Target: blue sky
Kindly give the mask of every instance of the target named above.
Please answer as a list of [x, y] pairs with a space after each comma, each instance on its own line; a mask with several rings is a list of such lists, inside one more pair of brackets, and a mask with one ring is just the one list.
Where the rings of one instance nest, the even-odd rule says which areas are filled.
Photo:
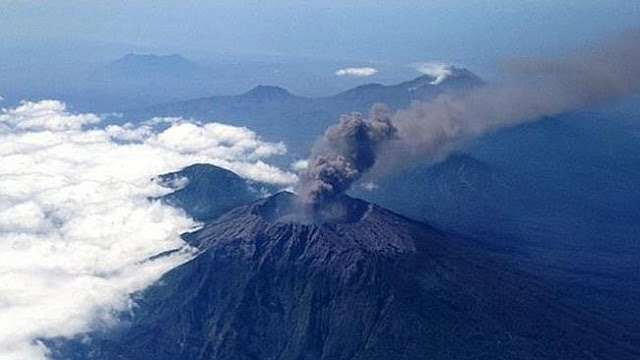
[[314, 0], [272, 1], [178, 1], [156, 0], [137, 1], [65, 0], [27, 1], [0, 0], [0, 36], [8, 43], [41, 42], [45, 39], [85, 44], [108, 43], [132, 45], [169, 52], [271, 54], [370, 60], [408, 61], [429, 58], [465, 63], [489, 63], [500, 57], [555, 53], [632, 26], [640, 25], [640, 5], [638, 1], [550, 0], [510, 1], [505, 0], [365, 1], [318, 1]]

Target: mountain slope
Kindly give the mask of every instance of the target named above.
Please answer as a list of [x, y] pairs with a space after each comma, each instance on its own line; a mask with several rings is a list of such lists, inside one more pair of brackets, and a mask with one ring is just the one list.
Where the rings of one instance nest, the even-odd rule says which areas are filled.
[[514, 179], [488, 163], [466, 154], [454, 154], [440, 164], [418, 164], [401, 172], [376, 181], [376, 188], [370, 191], [358, 186], [352, 193], [356, 196], [377, 203], [409, 217], [435, 224], [439, 227], [460, 232], [477, 234], [489, 228], [493, 230], [504, 225], [503, 221], [508, 218], [510, 209], [505, 209], [504, 199], [508, 197], [516, 203], [518, 196], [518, 184]]
[[634, 185], [640, 183], [640, 138], [616, 125], [617, 119], [576, 112], [492, 134], [474, 144], [462, 155], [456, 155], [437, 165], [423, 164], [376, 181], [377, 188], [373, 191], [358, 190], [354, 195], [379, 204], [409, 217], [426, 221], [440, 228], [465, 234], [516, 265], [556, 283], [566, 294], [591, 310], [603, 314], [636, 332], [640, 331], [640, 294], [638, 290], [640, 255], [640, 212], [637, 205], [640, 200], [640, 189]]
[[113, 333], [57, 347], [53, 354], [60, 358], [69, 358], [69, 349], [75, 350], [75, 358], [92, 359], [469, 359], [632, 359], [640, 356], [640, 352], [619, 328], [562, 302], [543, 284], [492, 259], [463, 240], [447, 235], [421, 223], [412, 221], [372, 204], [344, 196], [333, 208], [331, 220], [316, 222], [300, 215], [292, 194], [281, 193], [250, 205], [235, 209], [191, 236], [191, 242], [203, 251], [198, 257], [166, 274], [159, 283], [141, 294], [130, 324]]
[[165, 203], [182, 209], [190, 216], [196, 220], [206, 222], [214, 219], [234, 208], [257, 200], [263, 193], [276, 191], [273, 186], [257, 183], [247, 180], [228, 170], [208, 164], [194, 164], [176, 172], [161, 175], [156, 179], [161, 185], [175, 189], [172, 193], [166, 195], [161, 198]]
[[483, 84], [484, 81], [467, 69], [459, 68], [452, 68], [452, 73], [441, 82], [437, 82], [435, 77], [428, 75], [423, 75], [412, 80], [393, 85], [386, 86], [379, 84], [367, 84], [348, 90], [326, 99], [333, 104], [338, 104], [346, 109], [350, 107], [360, 111], [367, 110], [372, 104], [379, 103], [383, 103], [393, 109], [400, 109], [409, 107], [412, 101], [418, 101], [433, 98], [444, 92], [463, 92]]

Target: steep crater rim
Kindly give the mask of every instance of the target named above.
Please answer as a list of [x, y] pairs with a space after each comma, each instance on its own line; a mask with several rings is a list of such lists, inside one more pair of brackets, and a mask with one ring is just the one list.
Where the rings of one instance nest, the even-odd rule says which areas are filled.
[[290, 192], [283, 191], [263, 200], [259, 201], [251, 206], [250, 212], [255, 215], [259, 216], [269, 223], [310, 225], [358, 223], [370, 212], [373, 205], [361, 200], [342, 195], [319, 204], [310, 205], [305, 203], [296, 195]]

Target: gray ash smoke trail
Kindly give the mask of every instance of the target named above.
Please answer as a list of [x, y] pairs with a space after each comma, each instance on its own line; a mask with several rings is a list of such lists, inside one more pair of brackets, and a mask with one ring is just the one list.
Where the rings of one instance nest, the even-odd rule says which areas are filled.
[[299, 192], [305, 202], [310, 203], [317, 203], [328, 200], [345, 191], [365, 172], [375, 165], [377, 155], [381, 146], [394, 137], [396, 130], [392, 124], [387, 109], [381, 106], [375, 106], [371, 111], [370, 120], [365, 120], [359, 112], [343, 116], [339, 124], [329, 127], [322, 138], [313, 147], [307, 170], [302, 173], [300, 177]]
[[506, 68], [515, 78], [505, 84], [487, 85], [462, 94], [444, 94], [431, 101], [414, 103], [410, 108], [398, 111], [392, 118], [397, 129], [399, 141], [394, 141], [381, 150], [375, 171], [380, 172], [394, 171], [399, 166], [413, 162], [440, 161], [469, 141], [488, 133], [527, 122], [581, 108], [597, 106], [640, 91], [640, 30], [634, 30], [592, 48], [576, 57], [565, 59], [536, 59], [512, 60], [506, 63]]
[[380, 110], [374, 110], [372, 119], [367, 122], [357, 115], [343, 118], [338, 126], [331, 126], [313, 149], [308, 168], [300, 177], [299, 191], [307, 202], [316, 203], [344, 192], [368, 170], [383, 173], [417, 162], [437, 162], [470, 140], [496, 130], [583, 107], [596, 106], [640, 91], [640, 30], [633, 30], [592, 49], [578, 57], [567, 59], [528, 59], [507, 62], [507, 69], [516, 78], [506, 84], [482, 86], [462, 93], [445, 93], [430, 101], [414, 103], [409, 109], [397, 111], [392, 117]]

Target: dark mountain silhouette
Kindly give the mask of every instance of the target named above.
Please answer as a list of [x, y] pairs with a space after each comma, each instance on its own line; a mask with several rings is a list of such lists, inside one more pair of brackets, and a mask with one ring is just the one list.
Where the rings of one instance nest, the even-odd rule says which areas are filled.
[[347, 197], [340, 198], [322, 218], [306, 216], [297, 209], [295, 197], [286, 192], [231, 211], [188, 238], [202, 251], [196, 258], [166, 274], [158, 283], [140, 294], [137, 307], [127, 323], [116, 331], [99, 334], [73, 342], [54, 341], [50, 344], [53, 358], [90, 359], [490, 359], [633, 359], [640, 356], [639, 342], [616, 326], [569, 305], [537, 279], [497, 261], [464, 239], [452, 236], [369, 203]]
[[277, 86], [271, 86], [259, 85], [248, 92], [240, 96], [240, 101], [253, 102], [287, 101], [295, 100], [299, 97], [293, 95], [285, 89]]
[[194, 164], [179, 171], [159, 176], [156, 180], [165, 187], [175, 188], [175, 191], [161, 198], [164, 202], [182, 209], [190, 216], [199, 221], [209, 221], [214, 219], [234, 208], [254, 201], [269, 192], [275, 192], [275, 188], [267, 184], [259, 183], [244, 179], [231, 171], [215, 166], [207, 164]]
[[204, 69], [178, 54], [167, 55], [145, 54], [137, 54], [129, 53], [123, 57], [112, 62], [106, 66], [106, 72], [110, 76], [125, 78], [158, 77], [193, 77], [204, 73]]
[[352, 193], [357, 196], [379, 204], [412, 218], [429, 222], [453, 231], [477, 234], [488, 228], [494, 230], [500, 227], [509, 216], [511, 209], [505, 208], [504, 199], [510, 197], [514, 203], [523, 184], [517, 181], [513, 177], [490, 164], [468, 154], [461, 153], [450, 156], [446, 161], [435, 164], [417, 164], [397, 174], [391, 174], [385, 178], [376, 180], [376, 189], [371, 191], [357, 186]]

